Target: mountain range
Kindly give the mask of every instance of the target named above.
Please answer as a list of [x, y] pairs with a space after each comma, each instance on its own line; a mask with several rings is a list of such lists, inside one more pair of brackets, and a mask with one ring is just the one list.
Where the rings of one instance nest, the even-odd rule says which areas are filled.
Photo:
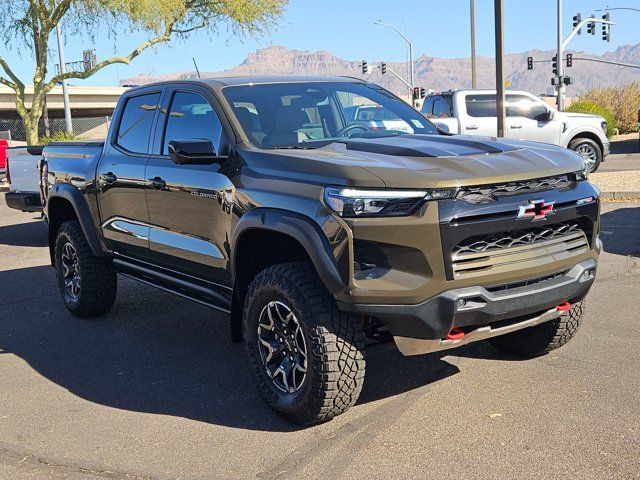
[[[314, 52], [291, 49], [281, 46], [270, 46], [250, 53], [241, 64], [230, 69], [216, 72], [201, 72], [201, 77], [209, 77], [278, 74], [313, 75], [343, 75], [367, 78], [399, 94], [407, 94], [407, 88], [389, 72], [382, 75], [379, 68], [373, 68], [371, 74], [362, 75], [361, 60], [345, 60], [325, 51]], [[587, 58], [640, 65], [640, 44], [619, 47], [612, 51], [599, 56], [580, 51], [567, 51], [573, 55], [573, 67], [565, 69], [565, 75], [571, 76], [573, 83], [566, 89], [569, 97], [596, 87], [606, 87], [640, 80], [640, 69], [617, 66], [583, 60]], [[511, 80], [511, 88], [540, 94], [549, 93], [552, 74], [551, 58], [556, 54], [553, 50], [532, 50], [522, 53], [505, 55], [505, 79]], [[415, 85], [436, 90], [467, 88], [471, 87], [470, 58], [445, 59], [422, 55], [414, 60]], [[479, 88], [495, 88], [495, 60], [490, 57], [477, 57], [477, 83]], [[196, 71], [182, 71], [159, 76], [143, 74], [123, 80], [121, 84], [144, 84], [162, 80], [179, 79], [196, 79]], [[407, 62], [386, 62], [388, 68], [406, 78]], [[530, 55], [534, 60], [534, 70], [527, 70], [527, 59]], [[379, 66], [379, 61], [369, 58], [369, 65]]]

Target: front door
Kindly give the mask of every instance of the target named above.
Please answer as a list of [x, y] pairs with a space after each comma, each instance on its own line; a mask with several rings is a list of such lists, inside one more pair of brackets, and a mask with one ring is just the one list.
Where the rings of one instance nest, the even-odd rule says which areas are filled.
[[229, 259], [229, 239], [227, 235], [231, 219], [231, 208], [235, 194], [234, 185], [224, 173], [225, 164], [199, 165], [181, 165], [174, 163], [168, 155], [168, 145], [171, 140], [209, 139], [219, 155], [228, 154], [228, 142], [217, 114], [207, 96], [207, 92], [194, 87], [193, 90], [177, 90], [168, 95], [166, 102], [161, 109], [153, 152], [147, 165], [146, 174], [147, 182], [152, 186], [147, 192], [147, 200], [151, 230], [149, 234], [150, 252], [154, 259], [154, 263], [172, 270], [214, 283], [219, 286], [230, 287], [227, 268]]
[[145, 191], [147, 187], [145, 173], [154, 118], [159, 106], [162, 91], [156, 90], [141, 93], [126, 100], [120, 111], [115, 112], [114, 117], [118, 123], [112, 126], [115, 132], [111, 138], [107, 140], [97, 171], [98, 202], [103, 235], [110, 248], [117, 253], [137, 258], [145, 258], [148, 249], [149, 219]]
[[562, 126], [562, 122], [554, 119], [548, 119], [548, 113], [550, 109], [540, 101], [525, 95], [520, 95], [515, 94], [506, 96], [507, 136], [511, 138], [534, 141], [559, 145]]

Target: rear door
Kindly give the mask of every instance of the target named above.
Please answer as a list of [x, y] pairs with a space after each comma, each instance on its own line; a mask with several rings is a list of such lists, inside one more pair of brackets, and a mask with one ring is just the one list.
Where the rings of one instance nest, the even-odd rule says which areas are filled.
[[146, 258], [148, 251], [149, 218], [145, 193], [147, 186], [145, 175], [145, 168], [148, 160], [153, 126], [163, 92], [162, 88], [142, 90], [126, 98], [114, 115], [117, 123], [112, 126], [111, 137], [106, 143], [97, 171], [98, 200], [103, 234], [106, 241], [114, 252], [136, 258]]
[[153, 150], [146, 168], [146, 179], [153, 187], [146, 192], [151, 228], [149, 236], [150, 250], [154, 264], [204, 280], [226, 288], [230, 287], [227, 269], [230, 254], [228, 233], [235, 190], [234, 186], [225, 173], [225, 164], [199, 165], [179, 165], [173, 162], [168, 154], [168, 145], [171, 140], [210, 139], [218, 155], [229, 155], [229, 144], [220, 119], [221, 109], [216, 110], [213, 95], [204, 87], [192, 86], [169, 91], [164, 103], [157, 124]]
[[465, 94], [464, 103], [464, 112], [459, 113], [461, 129], [461, 134], [488, 136], [497, 136], [497, 116], [496, 95], [485, 93], [472, 94]]

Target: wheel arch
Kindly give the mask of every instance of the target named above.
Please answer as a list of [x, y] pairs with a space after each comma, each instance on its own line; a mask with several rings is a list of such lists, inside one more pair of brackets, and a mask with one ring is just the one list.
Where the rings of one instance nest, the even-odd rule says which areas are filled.
[[56, 184], [48, 192], [46, 206], [46, 216], [49, 228], [49, 244], [51, 263], [54, 264], [54, 248], [55, 240], [60, 225], [66, 221], [73, 220], [78, 221], [86, 238], [90, 248], [93, 254], [100, 257], [105, 255], [105, 251], [94, 226], [93, 219], [85, 198], [79, 190], [71, 185], [67, 184]]
[[573, 142], [582, 138], [586, 138], [595, 141], [601, 150], [601, 154], [604, 158], [604, 145], [602, 140], [596, 133], [589, 131], [579, 131], [571, 136], [569, 141], [567, 145], [569, 147]]
[[256, 274], [263, 269], [276, 264], [304, 260], [310, 261], [321, 280], [331, 294], [347, 288], [341, 276], [329, 243], [319, 226], [310, 218], [300, 214], [284, 210], [267, 208], [257, 208], [246, 213], [240, 220], [233, 234], [230, 264], [231, 276], [234, 287], [231, 316], [232, 338], [235, 342], [241, 339], [241, 320], [244, 297], [248, 286]]

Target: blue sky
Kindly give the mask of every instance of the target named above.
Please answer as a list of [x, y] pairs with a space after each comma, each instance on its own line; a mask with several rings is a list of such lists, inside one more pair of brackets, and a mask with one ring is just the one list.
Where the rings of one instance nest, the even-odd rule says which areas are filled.
[[[345, 59], [392, 60], [405, 60], [405, 48], [399, 36], [387, 27], [376, 26], [372, 23], [379, 19], [405, 29], [414, 43], [415, 57], [424, 54], [437, 57], [453, 58], [469, 56], [469, 0], [406, 0], [402, 1], [376, 0], [290, 0], [278, 28], [267, 35], [242, 40], [229, 36], [224, 30], [217, 36], [195, 35], [186, 40], [160, 46], [145, 52], [129, 66], [111, 66], [87, 80], [71, 83], [93, 85], [116, 85], [119, 80], [141, 73], [158, 74], [194, 69], [191, 57], [195, 56], [201, 71], [216, 71], [232, 67], [242, 62], [250, 51], [271, 45], [279, 45], [302, 50], [326, 50]], [[507, 54], [533, 49], [553, 49], [556, 43], [556, 0], [505, 0], [505, 40]], [[570, 48], [599, 54], [623, 45], [640, 43], [640, 13], [625, 11], [612, 12], [612, 19], [615, 23], [610, 44], [601, 40], [599, 27], [595, 36], [583, 34], [571, 42]], [[83, 38], [67, 38], [65, 50], [67, 61], [80, 60], [83, 48], [96, 48], [98, 60], [115, 53], [127, 53], [145, 38], [142, 34], [122, 35], [116, 44], [99, 31], [95, 44]], [[494, 56], [493, 21], [493, 0], [476, 0], [477, 53], [484, 56]], [[564, 32], [571, 30], [572, 17], [578, 10], [585, 16], [608, 5], [640, 8], [639, 0], [621, 0], [621, 4], [587, 0], [564, 0]], [[2, 53], [23, 78], [30, 78], [33, 71], [33, 60], [24, 54], [21, 59], [14, 50]], [[57, 63], [57, 53], [53, 36], [50, 45]]]

